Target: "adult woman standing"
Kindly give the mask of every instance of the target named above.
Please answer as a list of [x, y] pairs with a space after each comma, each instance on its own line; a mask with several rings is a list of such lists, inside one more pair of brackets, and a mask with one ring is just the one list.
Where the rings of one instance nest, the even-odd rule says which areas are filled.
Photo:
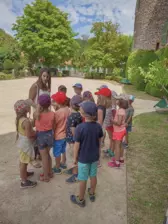
[[[32, 101], [32, 105], [35, 111], [37, 104], [38, 106], [38, 100], [39, 96], [43, 94], [47, 94], [50, 95], [51, 87], [51, 76], [49, 70], [47, 68], [43, 68], [40, 70], [40, 74], [38, 79], [31, 87], [29, 91], [29, 99]], [[41, 157], [40, 156], [37, 146], [34, 147], [35, 151], [35, 160], [32, 165], [37, 168], [39, 168], [42, 166], [36, 161], [37, 157]]]

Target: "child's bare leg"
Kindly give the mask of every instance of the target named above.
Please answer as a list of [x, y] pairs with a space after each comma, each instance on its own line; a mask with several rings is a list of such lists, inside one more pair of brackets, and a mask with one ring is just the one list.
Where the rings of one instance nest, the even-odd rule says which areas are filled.
[[109, 141], [109, 149], [112, 150], [112, 135], [111, 131], [108, 130], [107, 133], [108, 133]]
[[119, 141], [115, 141], [115, 160], [118, 161], [120, 160], [121, 144], [121, 142]]
[[115, 149], [114, 142], [115, 141], [111, 139], [111, 145], [112, 151], [114, 154]]
[[123, 158], [124, 154], [124, 150], [122, 146], [122, 144], [120, 144], [120, 160], [121, 160], [125, 159]]
[[73, 170], [73, 174], [76, 174], [77, 176], [78, 172], [78, 167], [74, 167]]
[[25, 164], [20, 162], [20, 167], [19, 165], [20, 169], [20, 175], [21, 181], [25, 182], [27, 179], [27, 164]]
[[48, 149], [42, 149], [44, 150], [40, 150], [40, 153], [42, 158], [42, 162], [43, 168], [44, 178], [45, 180], [49, 179], [49, 169], [50, 171], [49, 166], [49, 162]]
[[87, 181], [80, 181], [80, 187], [79, 194], [79, 198], [80, 200], [84, 200], [85, 193], [86, 189]]
[[56, 164], [56, 168], [60, 169], [58, 168], [60, 168], [61, 160], [61, 156], [57, 157], [55, 159]]
[[53, 175], [52, 172], [53, 174], [52, 169], [52, 160], [50, 154], [50, 148], [48, 148], [48, 154], [49, 168], [49, 175]]
[[96, 189], [97, 181], [97, 177], [91, 177], [90, 180], [90, 194], [94, 194]]
[[66, 163], [66, 153], [63, 153], [61, 156], [61, 163], [64, 164]]
[[128, 133], [127, 131], [125, 138], [125, 142], [128, 146]]

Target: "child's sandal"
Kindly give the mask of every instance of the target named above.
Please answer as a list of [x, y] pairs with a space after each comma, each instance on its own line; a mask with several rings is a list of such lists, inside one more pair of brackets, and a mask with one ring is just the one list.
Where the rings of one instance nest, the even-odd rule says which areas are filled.
[[50, 180], [50, 178], [44, 178], [44, 174], [40, 174], [40, 181], [45, 182], [49, 182]]

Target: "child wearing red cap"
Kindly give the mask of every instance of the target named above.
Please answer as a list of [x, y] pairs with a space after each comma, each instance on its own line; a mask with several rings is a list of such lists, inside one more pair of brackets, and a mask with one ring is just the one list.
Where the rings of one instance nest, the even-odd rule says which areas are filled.
[[33, 130], [32, 124], [30, 120], [27, 115], [30, 111], [30, 104], [29, 100], [20, 100], [15, 103], [14, 108], [14, 109], [16, 113], [16, 123], [17, 139], [16, 137], [17, 143], [17, 147], [19, 148], [20, 152], [20, 166], [19, 164], [20, 172], [20, 177], [21, 181], [20, 188], [31, 188], [36, 186], [38, 182], [35, 182], [28, 180], [28, 176], [32, 176], [35, 172], [28, 172], [27, 169], [28, 164], [34, 159], [34, 152], [33, 141], [34, 143], [36, 133]]
[[39, 96], [38, 100], [38, 104], [36, 112], [34, 113], [35, 125], [37, 133], [37, 144], [42, 158], [43, 172], [40, 176], [40, 180], [48, 183], [53, 176], [52, 169], [52, 162], [50, 154], [50, 150], [53, 146], [53, 135], [54, 123], [55, 119], [54, 116], [54, 112], [50, 111], [51, 102], [51, 98], [48, 94], [44, 94]]
[[55, 119], [54, 142], [53, 152], [55, 159], [56, 164], [53, 170], [55, 174], [60, 174], [62, 173], [62, 169], [66, 169], [67, 168], [66, 163], [66, 125], [67, 119], [70, 113], [70, 110], [67, 105], [67, 98], [65, 93], [63, 92], [58, 92], [55, 94], [51, 96], [53, 97], [51, 97], [56, 104], [59, 109], [55, 111]]

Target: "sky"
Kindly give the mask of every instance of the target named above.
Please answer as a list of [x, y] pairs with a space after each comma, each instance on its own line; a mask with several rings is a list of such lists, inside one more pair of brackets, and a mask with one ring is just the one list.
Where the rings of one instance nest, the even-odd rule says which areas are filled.
[[[93, 22], [102, 21], [107, 21], [111, 20], [111, 21], [120, 25], [120, 31], [125, 34], [133, 34], [134, 22], [134, 14], [135, 10], [136, 0], [51, 0], [52, 3], [63, 11], [67, 12], [69, 15], [69, 19], [71, 22], [72, 27], [75, 32], [79, 33], [79, 36], [83, 35], [90, 35], [90, 30]], [[0, 28], [4, 29], [7, 33], [12, 33], [11, 29], [12, 25], [15, 21], [17, 16], [22, 15], [25, 5], [30, 3], [34, 0], [0, 0]]]

